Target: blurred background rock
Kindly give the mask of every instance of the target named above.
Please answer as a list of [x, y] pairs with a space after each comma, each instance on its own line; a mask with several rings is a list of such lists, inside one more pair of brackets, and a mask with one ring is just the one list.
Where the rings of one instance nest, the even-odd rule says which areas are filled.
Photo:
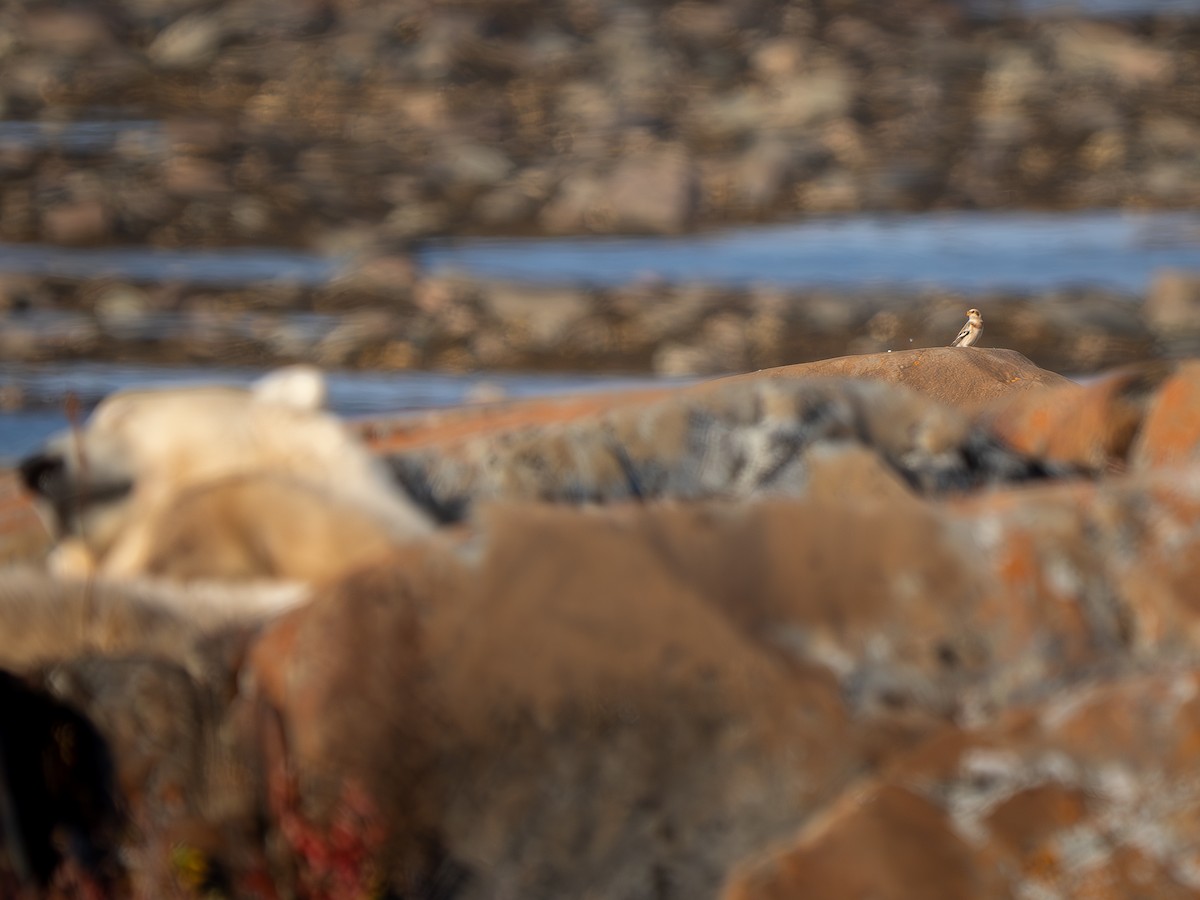
[[[1040, 364], [1076, 375], [1145, 356], [1192, 354], [1200, 344], [1200, 218], [1200, 17], [1192, 3], [1101, 0], [1060, 9], [1044, 3], [967, 0], [779, 2], [775, 0], [501, 0], [417, 3], [400, 0], [108, 0], [11, 4], [0, 10], [0, 227], [0, 362], [19, 388], [24, 365], [78, 360], [258, 367], [305, 359], [330, 367], [423, 370], [711, 374], [843, 354], [947, 343], [970, 304], [985, 310], [987, 345], [1016, 347]], [[455, 263], [457, 239], [644, 236], [642, 274], [655, 275], [656, 236], [739, 229], [753, 250], [757, 225], [945, 213], [1058, 213], [1069, 237], [1073, 214], [1097, 210], [1176, 214], [1161, 228], [1152, 214], [1136, 247], [1173, 247], [1172, 267], [1130, 284], [1069, 270], [1048, 286], [1006, 276], [969, 292], [935, 272], [915, 284], [867, 275], [855, 284], [853, 256], [837, 286], [799, 272], [770, 277], [786, 246], [762, 258], [762, 284], [699, 277], [568, 279], [535, 288]], [[211, 253], [190, 267], [151, 252]], [[451, 248], [446, 266], [429, 266], [428, 246]], [[1019, 275], [1022, 250], [996, 244]], [[887, 252], [886, 235], [859, 259]], [[153, 267], [118, 253], [150, 253]]]

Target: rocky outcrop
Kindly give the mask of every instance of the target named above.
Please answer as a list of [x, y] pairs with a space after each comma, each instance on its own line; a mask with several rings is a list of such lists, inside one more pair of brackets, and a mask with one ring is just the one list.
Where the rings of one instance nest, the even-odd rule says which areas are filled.
[[[396, 477], [410, 495], [444, 522], [462, 520], [481, 502], [493, 500], [536, 500], [574, 503], [649, 502], [662, 499], [749, 498], [770, 495], [803, 497], [812, 481], [808, 460], [813, 453], [836, 453], [850, 446], [870, 451], [903, 482], [920, 491], [933, 493], [1065, 474], [1013, 453], [981, 429], [972, 430], [966, 418], [909, 390], [866, 380], [766, 377], [703, 386], [654, 403], [636, 402], [572, 422], [511, 428], [460, 441], [390, 453], [387, 459]], [[951, 379], [958, 366], [949, 362], [942, 367]]]
[[1153, 363], [1130, 367], [1105, 376], [1083, 388], [1069, 386], [1000, 400], [980, 414], [989, 429], [1009, 445], [1038, 457], [1100, 469], [1147, 468], [1195, 460], [1200, 449], [1200, 424], [1196, 416], [1200, 365], [1190, 361], [1179, 363]]
[[1068, 397], [1074, 384], [1062, 376], [1038, 367], [1018, 352], [1006, 349], [937, 347], [877, 354], [866, 354], [781, 367], [748, 375], [735, 376], [733, 380], [821, 377], [862, 378], [902, 385], [950, 406], [970, 410], [1002, 397], [1008, 398], [1038, 388], [1057, 387]]
[[[818, 827], [856, 800], [828, 800], [879, 766], [885, 771], [953, 723], [1002, 721], [1007, 708], [1038, 702], [1066, 710], [1092, 673], [1189, 659], [1195, 527], [1159, 529], [1162, 518], [1195, 523], [1200, 496], [1166, 478], [1108, 487], [1054, 487], [985, 496], [953, 509], [914, 499], [637, 507], [592, 514], [542, 507], [495, 507], [476, 542], [453, 558], [403, 556], [395, 564], [293, 614], [268, 634], [253, 657], [256, 682], [290, 734], [309, 735], [290, 759], [299, 772], [359, 785], [376, 797], [404, 763], [370, 761], [368, 747], [426, 749], [411, 771], [428, 773], [407, 796], [430, 813], [446, 857], [470, 872], [464, 897], [507, 892], [549, 897], [659, 883], [665, 896], [712, 896], [729, 866], [802, 827]], [[950, 870], [905, 859], [903, 838], [871, 864], [901, 876], [915, 864], [950, 897], [975, 852], [928, 808], [931, 802], [952, 803], [932, 786], [930, 799], [898, 797], [874, 825], [870, 805], [851, 820], [845, 842], [913, 825], [941, 859], [961, 857]], [[367, 696], [396, 645], [418, 655], [390, 709], [437, 710], [437, 723], [407, 714], [391, 725], [347, 707], [346, 696]], [[972, 770], [942, 776], [1001, 801], [1020, 787], [1037, 786], [998, 745], [1004, 783], [980, 787]], [[1083, 791], [1125, 750], [1117, 743], [1097, 750], [1096, 776], [1076, 772], [1069, 784]], [[1130, 764], [1150, 767], [1175, 744], [1142, 744]], [[316, 647], [352, 647], [321, 662], [329, 677], [311, 669]], [[1015, 804], [1002, 819], [1014, 839], [1027, 811]], [[833, 866], [800, 885], [838, 884]], [[1189, 827], [1180, 822], [1172, 853], [1183, 853]], [[1158, 807], [1130, 810], [1132, 822]]]
[[1098, 891], [1113, 896], [1191, 897], [1195, 892], [1195, 831], [1187, 811], [1197, 802], [1189, 760], [1200, 723], [1200, 674], [1192, 667], [1168, 673], [1124, 675], [1068, 687], [1039, 705], [1022, 705], [985, 728], [948, 728], [879, 778], [849, 792], [791, 842], [791, 846], [744, 868], [721, 895], [726, 900], [781, 900], [818, 894], [835, 900], [872, 894], [894, 898], [1008, 897], [1025, 895], [1084, 896]]
[[[575, 405], [522, 407], [438, 417], [447, 433], [410, 431], [399, 454], [434, 452], [496, 493], [456, 527], [408, 544], [314, 592], [311, 602], [253, 606], [246, 597], [116, 583], [66, 586], [30, 573], [0, 575], [0, 663], [23, 674], [26, 685], [85, 714], [114, 760], [114, 782], [134, 827], [106, 839], [137, 894], [327, 897], [376, 890], [459, 898], [582, 896], [776, 898], [799, 896], [999, 897], [1042, 892], [1077, 897], [1101, 883], [1155, 896], [1188, 896], [1197, 841], [1190, 770], [1200, 657], [1194, 597], [1200, 570], [1200, 499], [1193, 362], [1169, 368], [1116, 372], [1090, 386], [1012, 384], [1010, 397], [972, 417], [899, 385], [784, 374], [691, 387], [669, 397], [579, 399]], [[657, 473], [666, 496], [597, 506], [563, 475], [590, 471], [567, 452], [617, 439], [636, 468], [590, 464], [630, 499], [629, 471]], [[1055, 460], [1096, 469], [1095, 477], [1013, 483], [1011, 464], [1053, 467]], [[772, 479], [750, 451], [739, 473], [720, 462], [735, 447], [787, 452]], [[921, 366], [953, 368], [976, 353], [936, 351]], [[1057, 423], [1078, 433], [1078, 445], [1036, 444]], [[1022, 455], [1005, 448], [996, 434], [1030, 438]]]

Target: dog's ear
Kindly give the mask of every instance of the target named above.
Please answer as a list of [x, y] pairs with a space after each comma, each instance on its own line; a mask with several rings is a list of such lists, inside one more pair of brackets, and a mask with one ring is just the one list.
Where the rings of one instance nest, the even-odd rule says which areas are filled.
[[304, 365], [296, 365], [278, 369], [267, 374], [253, 384], [252, 389], [256, 402], [283, 406], [299, 410], [318, 410], [325, 406], [328, 392], [326, 380], [322, 372], [315, 367]]

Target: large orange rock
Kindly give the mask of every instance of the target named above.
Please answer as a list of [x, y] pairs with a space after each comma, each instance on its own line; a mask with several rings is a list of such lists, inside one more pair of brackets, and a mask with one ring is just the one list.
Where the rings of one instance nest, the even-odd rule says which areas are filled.
[[772, 378], [839, 377], [865, 378], [900, 384], [948, 405], [966, 409], [974, 409], [998, 398], [1049, 387], [1070, 391], [1073, 382], [1059, 374], [1040, 368], [1018, 352], [1010, 349], [933, 347], [921, 349], [835, 358], [765, 370], [745, 375], [733, 376], [733, 380]]
[[1152, 467], [1200, 459], [1200, 362], [1189, 361], [1180, 363], [1156, 362], [1126, 367], [1101, 378], [1083, 388], [1065, 387], [1000, 400], [981, 413], [979, 421], [1016, 450], [1052, 461], [1073, 463], [1097, 470]]
[[398, 452], [420, 446], [453, 444], [465, 438], [506, 432], [514, 429], [564, 423], [601, 414], [623, 407], [634, 407], [689, 392], [704, 393], [731, 381], [816, 377], [862, 378], [900, 384], [947, 404], [971, 409], [994, 399], [1043, 387], [1056, 387], [1074, 384], [1062, 376], [1038, 367], [1016, 351], [990, 348], [928, 348], [890, 353], [866, 354], [779, 367], [688, 385], [652, 387], [622, 391], [520, 400], [423, 413], [394, 420], [378, 419], [360, 423], [356, 426], [380, 452]]
[[1025, 453], [1099, 470], [1124, 466], [1155, 394], [1172, 375], [1173, 367], [1166, 363], [1149, 363], [1120, 369], [1084, 387], [1068, 385], [1001, 399], [982, 412], [980, 418], [1001, 440]]
[[[529, 897], [578, 896], [585, 887], [645, 884], [645, 878], [667, 880], [689, 897], [711, 893], [722, 870], [742, 854], [795, 824], [797, 813], [819, 806], [862, 766], [834, 680], [818, 670], [800, 671], [784, 652], [768, 652], [746, 627], [712, 602], [712, 594], [673, 553], [704, 554], [729, 529], [697, 523], [695, 546], [657, 547], [645, 540], [658, 530], [670, 545], [683, 536], [671, 521], [627, 521], [556, 508], [500, 511], [489, 524], [482, 559], [475, 550], [407, 556], [382, 573], [366, 573], [277, 624], [251, 656], [252, 706], [271, 710], [286, 738], [285, 768], [298, 774], [302, 805], [321, 823], [340, 780], [380, 799], [393, 834], [389, 862], [405, 861], [405, 871], [389, 873], [395, 883], [421, 888], [420, 854], [435, 846], [458, 865], [472, 868], [480, 890], [512, 890]], [[428, 879], [452, 864], [436, 857], [426, 859]]]
[[1200, 458], [1200, 361], [1189, 361], [1179, 365], [1161, 385], [1145, 413], [1141, 427], [1130, 447], [1130, 464], [1137, 467], [1145, 467], [1194, 461]]
[[[271, 711], [288, 737], [286, 758], [315, 810], [340, 782], [361, 785], [369, 796], [407, 797], [446, 858], [474, 870], [480, 891], [535, 897], [602, 895], [661, 878], [682, 896], [709, 896], [730, 865], [811, 822], [840, 819], [829, 795], [904, 754], [949, 721], [986, 721], [1022, 698], [1041, 696], [1087, 672], [1188, 659], [1200, 641], [1193, 587], [1200, 578], [1200, 493], [1193, 478], [1154, 472], [1136, 478], [992, 492], [945, 504], [912, 497], [633, 506], [587, 511], [551, 506], [496, 506], [485, 513], [482, 530], [457, 548], [425, 547], [335, 589], [274, 627], [251, 656], [251, 702]], [[855, 891], [885, 885], [887, 873], [918, 886], [949, 882], [948, 896], [988, 896], [999, 882], [977, 863], [977, 846], [907, 781], [881, 794], [877, 810], [854, 805], [843, 815], [878, 836], [879, 874], [866, 870], [847, 881]], [[1009, 841], [1053, 821], [1070, 820], [1074, 795], [1034, 794], [1003, 810]], [[855, 842], [837, 833], [804, 859], [847, 859]], [[839, 884], [834, 865], [808, 869], [800, 885]], [[927, 842], [938, 867], [898, 851]], [[1151, 759], [1162, 748], [1150, 742], [1137, 759]]]

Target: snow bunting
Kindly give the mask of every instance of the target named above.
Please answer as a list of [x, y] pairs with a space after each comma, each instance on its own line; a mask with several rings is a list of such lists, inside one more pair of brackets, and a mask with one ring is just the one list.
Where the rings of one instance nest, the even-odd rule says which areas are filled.
[[972, 308], [967, 311], [968, 321], [950, 345], [956, 347], [969, 347], [976, 343], [983, 331], [983, 321], [979, 310]]

